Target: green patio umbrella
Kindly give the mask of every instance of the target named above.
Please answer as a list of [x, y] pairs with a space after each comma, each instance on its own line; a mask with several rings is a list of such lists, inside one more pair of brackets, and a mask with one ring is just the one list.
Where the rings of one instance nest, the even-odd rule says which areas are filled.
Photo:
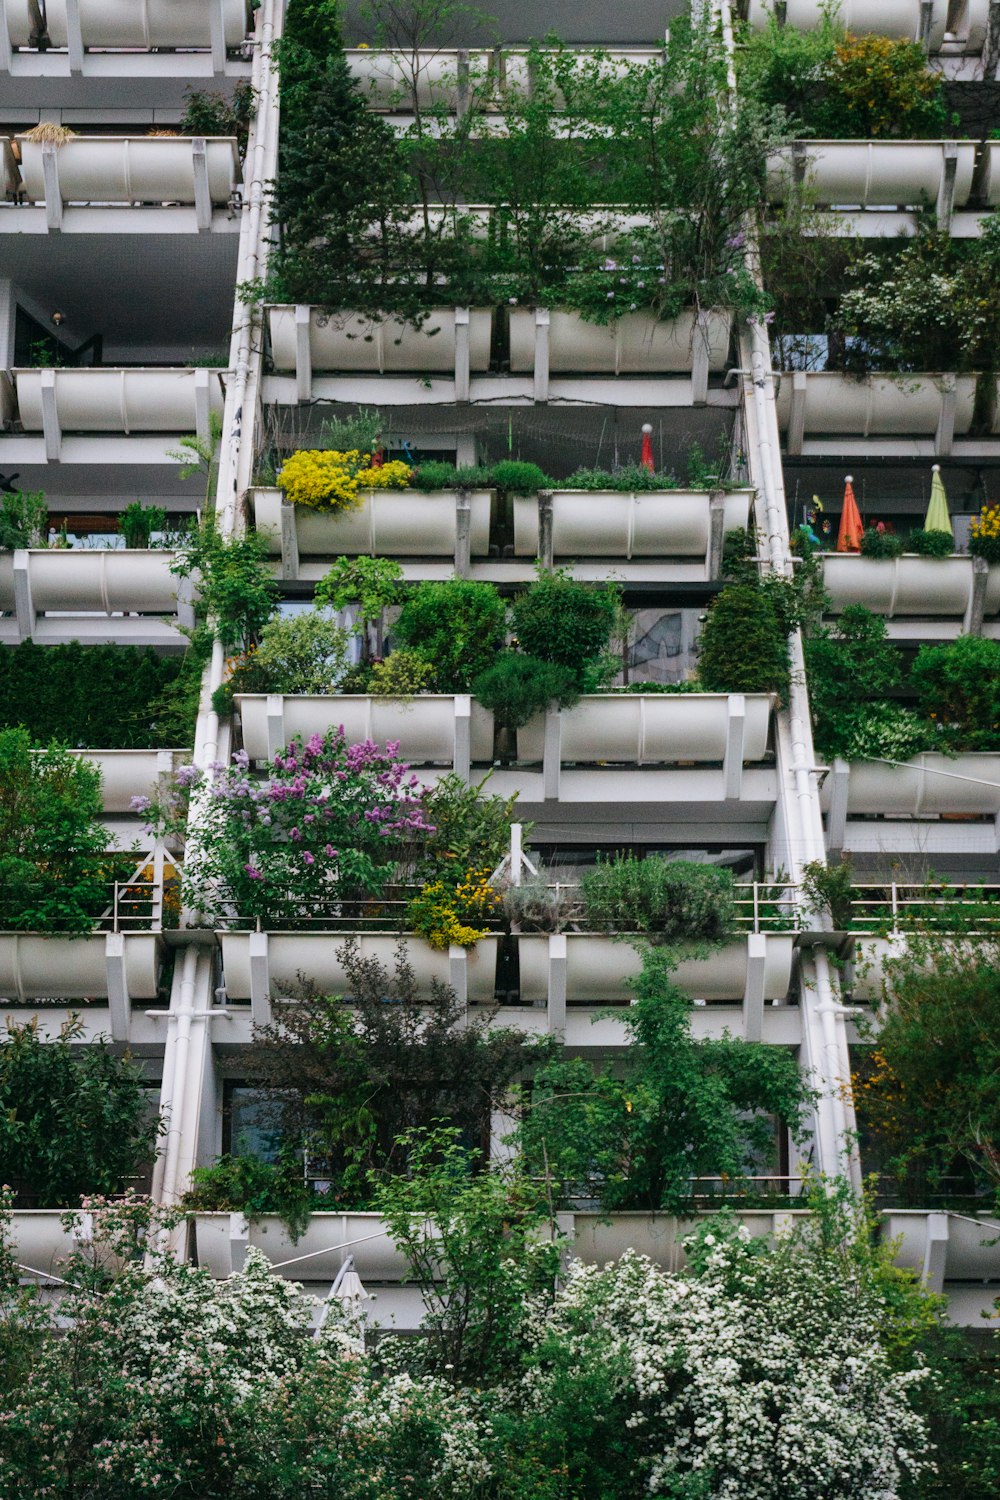
[[934, 464], [932, 472], [933, 476], [930, 499], [923, 529], [930, 531], [943, 531], [953, 536], [953, 529], [948, 507], [946, 494], [941, 476], [940, 465]]

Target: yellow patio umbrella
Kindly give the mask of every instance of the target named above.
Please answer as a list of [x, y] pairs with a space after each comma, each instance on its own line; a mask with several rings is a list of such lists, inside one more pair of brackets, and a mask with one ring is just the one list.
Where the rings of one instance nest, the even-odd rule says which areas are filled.
[[954, 535], [948, 507], [946, 494], [941, 476], [940, 465], [934, 464], [932, 471], [932, 480], [931, 493], [923, 529], [930, 531], [942, 531]]

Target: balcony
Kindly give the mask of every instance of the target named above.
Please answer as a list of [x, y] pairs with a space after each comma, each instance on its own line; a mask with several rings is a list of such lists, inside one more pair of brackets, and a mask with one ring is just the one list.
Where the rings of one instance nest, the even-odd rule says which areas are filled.
[[12, 205], [0, 218], [0, 230], [15, 233], [148, 233], [239, 232], [239, 219], [233, 208], [239, 202], [241, 171], [235, 138], [173, 138], [141, 136], [81, 136], [56, 144], [16, 137], [19, 167], [11, 143], [4, 142], [5, 182]]
[[333, 514], [284, 503], [280, 489], [256, 489], [251, 494], [257, 530], [268, 532], [270, 554], [282, 556], [281, 575], [288, 580], [320, 574], [322, 567], [303, 568], [303, 559], [332, 559], [341, 555], [390, 556], [409, 560], [408, 577], [432, 577], [431, 561], [451, 561], [445, 572], [529, 581], [537, 558], [547, 566], [568, 564], [577, 578], [604, 578], [610, 565], [625, 577], [647, 577], [658, 582], [705, 581], [717, 577], [724, 533], [748, 525], [753, 492], [746, 490], [718, 493], [678, 490], [639, 493], [561, 490], [513, 498], [513, 557], [509, 563], [486, 565], [490, 556], [503, 555], [503, 537], [493, 491], [377, 491], [366, 494], [358, 508]]
[[[925, 20], [923, 0], [841, 0], [836, 18], [847, 31], [856, 34], [876, 34], [918, 41], [925, 39], [931, 52], [952, 51], [974, 54], [983, 51], [989, 20], [989, 0], [967, 0], [957, 6], [953, 0], [930, 0]], [[785, 7], [785, 24], [800, 30], [810, 30], [819, 26], [827, 8], [822, 0], [787, 0]], [[745, 8], [750, 23], [757, 29], [765, 29], [774, 8], [769, 0], [747, 0]]]
[[194, 615], [189, 581], [176, 578], [169, 570], [174, 553], [163, 551], [134, 551], [41, 549], [0, 553], [0, 641], [12, 645], [30, 639], [39, 644], [60, 644], [75, 640], [88, 644], [121, 644], [184, 651], [189, 643], [182, 629], [194, 627]]
[[987, 456], [1000, 456], [1000, 413], [996, 377], [991, 377], [992, 417], [987, 438], [970, 439], [977, 380], [975, 375], [941, 373], [852, 376], [837, 372], [797, 372], [783, 373], [776, 381], [777, 413], [789, 457], [886, 456], [915, 457], [956, 456], [978, 461]]
[[577, 313], [539, 308], [511, 308], [509, 314], [509, 374], [490, 373], [493, 314], [490, 309], [436, 308], [420, 330], [390, 319], [380, 322], [351, 312], [327, 313], [305, 306], [274, 306], [268, 311], [274, 376], [265, 382], [265, 399], [282, 404], [332, 400], [396, 403], [501, 400], [519, 403], [582, 399], [660, 407], [734, 403], [734, 392], [709, 390], [709, 376], [724, 371], [730, 346], [731, 318], [727, 313], [685, 314], [671, 322], [660, 322], [645, 312], [629, 313], [608, 327], [586, 322]]
[[182, 435], [191, 431], [208, 440], [212, 414], [221, 418], [224, 404], [224, 370], [209, 368], [21, 368], [12, 372], [17, 414], [25, 436], [4, 438], [4, 457], [11, 463], [165, 463], [165, 445], [162, 434]]
[[960, 554], [938, 559], [909, 553], [894, 559], [873, 559], [851, 554], [828, 553], [821, 557], [824, 586], [830, 597], [830, 614], [837, 615], [851, 605], [859, 604], [891, 621], [890, 634], [896, 639], [954, 638], [959, 633], [979, 633], [985, 620], [992, 621], [1000, 611], [1000, 568], [989, 568], [985, 561]]
[[[668, 803], [676, 820], [702, 814], [702, 804], [714, 804], [713, 815], [741, 819], [769, 818], [776, 795], [775, 771], [766, 765], [774, 700], [767, 695], [601, 693], [586, 696], [576, 707], [537, 716], [516, 732], [516, 766], [499, 765], [491, 779], [491, 789], [506, 796], [514, 792], [539, 815], [546, 809], [561, 816], [573, 805], [592, 823], [602, 808], [619, 817], [623, 803], [635, 817], [647, 806], [661, 819]], [[236, 695], [244, 746], [251, 760], [263, 763], [290, 742], [343, 726], [348, 740], [399, 741], [401, 756], [411, 765], [471, 777], [471, 768], [494, 765], [493, 716], [466, 695], [421, 695], [416, 697]]]
[[993, 856], [1000, 848], [1000, 754], [968, 753], [950, 757], [928, 751], [903, 764], [887, 761], [836, 761], [823, 786], [820, 800], [827, 820], [827, 848], [836, 851], [934, 856], [958, 852]]

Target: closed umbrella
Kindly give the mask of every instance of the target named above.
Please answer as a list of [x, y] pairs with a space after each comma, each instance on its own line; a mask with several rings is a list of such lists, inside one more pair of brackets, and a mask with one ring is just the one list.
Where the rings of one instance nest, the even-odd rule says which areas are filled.
[[836, 548], [836, 552], [860, 552], [863, 529], [860, 513], [855, 499], [851, 475], [847, 476], [845, 482], [845, 493]]
[[655, 468], [651, 438], [653, 429], [651, 424], [647, 423], [642, 425], [642, 443], [640, 465], [651, 473], [655, 472]]
[[934, 464], [932, 472], [932, 482], [930, 499], [923, 528], [928, 531], [941, 531], [953, 536], [953, 527], [949, 513], [946, 493], [941, 476], [940, 465]]

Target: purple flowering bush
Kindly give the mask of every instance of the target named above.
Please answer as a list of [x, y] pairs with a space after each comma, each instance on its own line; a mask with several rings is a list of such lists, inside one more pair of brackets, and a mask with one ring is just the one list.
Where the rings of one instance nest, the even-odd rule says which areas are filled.
[[206, 774], [188, 766], [178, 772], [167, 804], [147, 809], [157, 830], [182, 837], [190, 804], [197, 803], [197, 836], [188, 839], [182, 889], [184, 902], [213, 924], [282, 924], [342, 912], [344, 903], [378, 896], [414, 858], [435, 828], [424, 817], [425, 788], [397, 757], [398, 744], [349, 743], [341, 729], [293, 742], [270, 762], [263, 780], [251, 775], [247, 753], [238, 751], [230, 767], [215, 765]]

